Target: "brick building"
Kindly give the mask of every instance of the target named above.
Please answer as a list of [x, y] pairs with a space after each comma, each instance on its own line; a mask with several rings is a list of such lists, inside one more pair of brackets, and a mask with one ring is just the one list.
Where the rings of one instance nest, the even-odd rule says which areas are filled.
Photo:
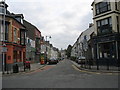
[[12, 70], [13, 66], [13, 65], [17, 64], [18, 66], [22, 66], [24, 61], [25, 61], [26, 57], [25, 56], [26, 49], [25, 42], [26, 32], [25, 27], [22, 22], [23, 20], [23, 16], [22, 14], [18, 15], [12, 14], [8, 12], [10, 11], [7, 11], [7, 9], [8, 5], [3, 2], [0, 2], [0, 7], [3, 8], [2, 6], [5, 4], [6, 8], [5, 6], [6, 11], [5, 9], [6, 13], [5, 11], [5, 32], [3, 28], [4, 27], [3, 18], [3, 16], [4, 12], [1, 12], [0, 15], [0, 22], [1, 20], [0, 28], [1, 40], [0, 40], [2, 43], [3, 44], [6, 46], [7, 50], [7, 53], [6, 51], [4, 57], [5, 55], [5, 57], [3, 61], [5, 61], [2, 63], [5, 63], [4, 70], [8, 70], [6, 71], [10, 70], [8, 71]]

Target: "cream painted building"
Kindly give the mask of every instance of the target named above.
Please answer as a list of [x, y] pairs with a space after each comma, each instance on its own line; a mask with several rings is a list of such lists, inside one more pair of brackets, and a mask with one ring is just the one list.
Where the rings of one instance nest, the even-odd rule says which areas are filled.
[[120, 62], [120, 1], [118, 0], [105, 0], [107, 1], [101, 0], [94, 0], [93, 4], [92, 2], [93, 10], [93, 16], [95, 32], [96, 37], [93, 40], [94, 44], [93, 48], [94, 46], [94, 51], [95, 55], [94, 59], [100, 64], [107, 65], [105, 64], [110, 65], [118, 65]]
[[58, 52], [57, 48], [53, 47], [51, 48], [51, 52], [50, 56], [51, 54], [50, 58], [53, 59], [58, 59]]
[[71, 53], [71, 57], [76, 57], [77, 53], [76, 51], [77, 49], [76, 50], [77, 46], [77, 42], [75, 42], [72, 48]]
[[88, 43], [91, 38], [91, 36], [94, 32], [94, 26], [92, 26], [90, 27], [81, 33], [77, 40], [74, 44], [71, 51], [71, 56], [76, 57], [77, 59], [80, 58], [78, 59], [82, 58], [80, 59], [85, 58], [85, 51], [88, 51], [89, 47], [88, 48]]

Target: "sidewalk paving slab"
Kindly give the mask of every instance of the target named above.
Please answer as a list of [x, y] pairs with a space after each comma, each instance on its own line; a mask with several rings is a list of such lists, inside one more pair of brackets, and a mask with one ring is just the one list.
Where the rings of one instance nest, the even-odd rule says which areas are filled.
[[19, 69], [19, 73], [14, 73], [12, 72], [8, 74], [7, 73], [6, 71], [4, 75], [3, 75], [1, 71], [0, 76], [6, 76], [14, 75], [27, 73], [32, 72], [36, 70], [44, 67], [45, 66], [47, 65], [42, 65], [39, 63], [32, 63], [31, 65], [31, 69], [29, 70], [30, 69], [26, 69], [24, 72], [24, 67], [20, 67]]

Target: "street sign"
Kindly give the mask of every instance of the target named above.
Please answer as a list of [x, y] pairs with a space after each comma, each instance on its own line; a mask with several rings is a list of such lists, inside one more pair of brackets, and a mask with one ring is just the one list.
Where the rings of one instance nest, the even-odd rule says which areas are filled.
[[7, 47], [2, 47], [2, 50], [0, 50], [4, 53], [7, 52]]

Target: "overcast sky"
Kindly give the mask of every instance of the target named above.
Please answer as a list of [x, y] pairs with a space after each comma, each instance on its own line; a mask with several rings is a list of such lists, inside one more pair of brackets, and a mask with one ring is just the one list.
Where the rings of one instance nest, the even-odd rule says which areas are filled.
[[69, 44], [73, 45], [76, 40], [81, 33], [83, 31], [87, 29], [89, 25], [89, 23], [93, 22], [92, 19], [92, 14], [91, 5], [93, 1], [93, 0], [56, 0], [6, 0], [6, 2], [9, 6], [8, 10], [16, 14], [22, 14], [24, 15], [24, 19], [28, 21], [37, 27], [41, 32], [43, 36], [50, 36], [53, 38], [49, 39], [48, 39], [53, 45], [54, 46], [60, 49], [62, 48], [65, 49]]

